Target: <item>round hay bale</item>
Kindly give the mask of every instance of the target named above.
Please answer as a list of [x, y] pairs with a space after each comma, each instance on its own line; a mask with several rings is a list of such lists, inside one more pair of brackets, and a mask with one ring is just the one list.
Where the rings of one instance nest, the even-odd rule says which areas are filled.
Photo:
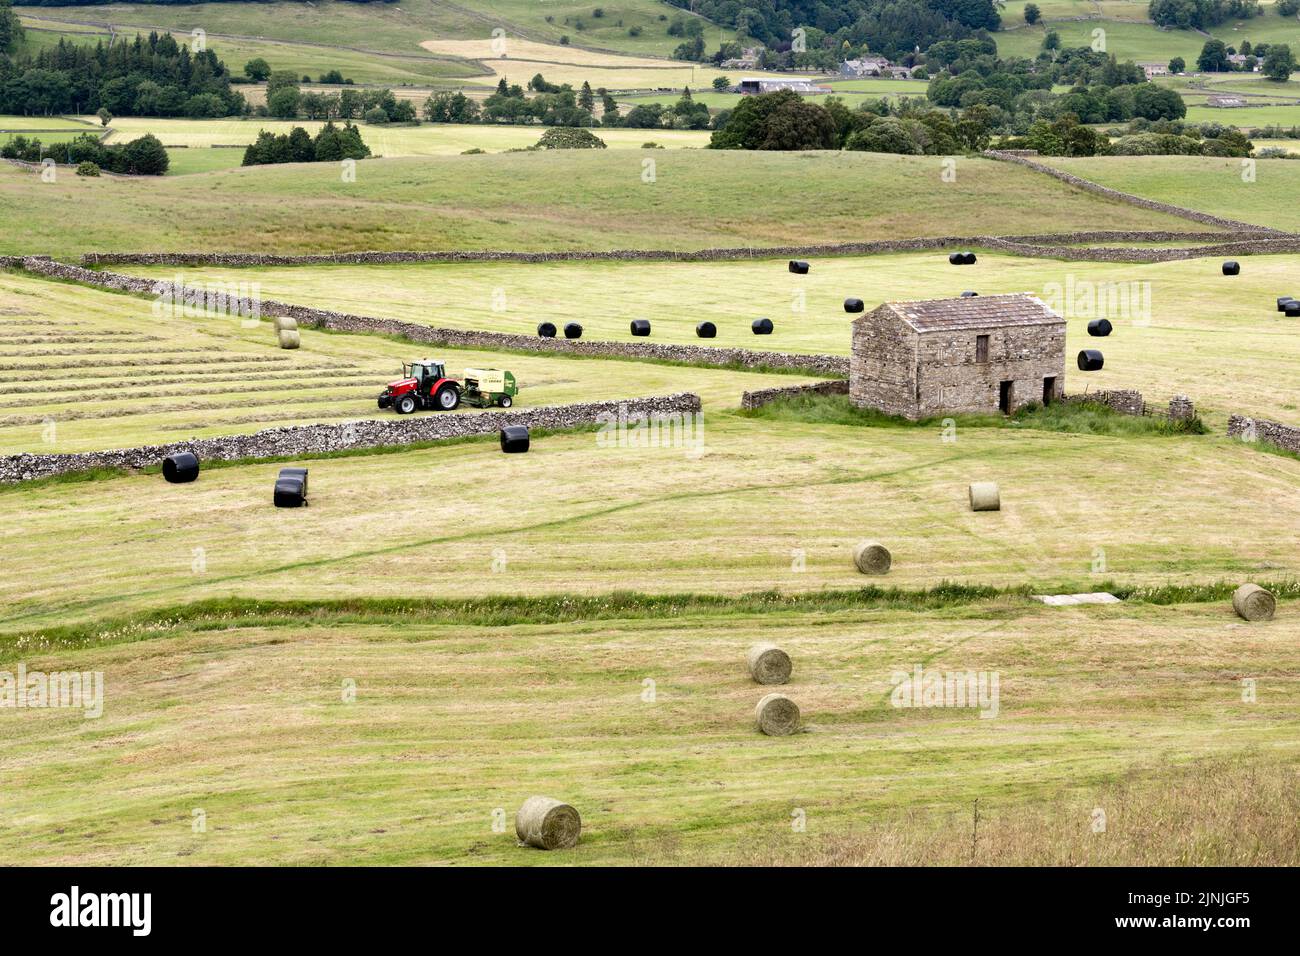
[[630, 322], [630, 328], [632, 336], [645, 337], [650, 336], [651, 330], [651, 325], [649, 321], [644, 319], [637, 319]]
[[763, 697], [757, 704], [755, 714], [757, 728], [763, 733], [770, 736], [785, 736], [795, 733], [799, 726], [800, 712], [798, 706], [789, 698], [783, 694], [774, 692]]
[[1271, 592], [1252, 583], [1242, 584], [1234, 593], [1232, 601], [1234, 609], [1241, 618], [1250, 622], [1268, 621], [1273, 618], [1275, 610], [1275, 599]]
[[1237, 276], [1240, 272], [1240, 264], [1236, 261], [1229, 260], [1224, 262], [1222, 266], [1223, 275], [1228, 276]]
[[1276, 299], [1278, 313], [1285, 312], [1288, 305], [1296, 301], [1294, 297], [1290, 296], [1283, 296]]
[[854, 548], [853, 555], [853, 562], [859, 572], [865, 574], [884, 574], [889, 571], [892, 563], [892, 556], [888, 549], [878, 542], [874, 541], [863, 541]]
[[526, 799], [516, 814], [516, 833], [520, 844], [546, 850], [568, 849], [578, 845], [581, 828], [581, 818], [575, 807], [546, 796], [533, 796]]
[[1088, 349], [1079, 352], [1077, 358], [1077, 365], [1079, 370], [1088, 372], [1102, 370], [1104, 363], [1104, 358], [1102, 353], [1098, 350]]
[[305, 506], [307, 502], [306, 495], [306, 483], [304, 478], [295, 476], [278, 477], [274, 487], [273, 500], [274, 506], [278, 508], [293, 508]]
[[788, 266], [790, 272], [796, 274], [807, 274], [809, 271], [809, 264], [807, 261], [795, 260], [790, 260]]
[[975, 291], [964, 291], [960, 294], [962, 298], [976, 297], [980, 294]]
[[1105, 337], [1110, 335], [1113, 330], [1113, 324], [1108, 320], [1103, 318], [1089, 321], [1087, 331], [1090, 336], [1099, 337]]
[[1300, 301], [1293, 301], [1288, 303], [1283, 313], [1288, 317], [1300, 317]]
[[758, 335], [765, 335], [772, 334], [774, 326], [771, 320], [767, 318], [761, 318], [753, 321], [751, 326], [753, 334]]
[[279, 479], [292, 478], [296, 478], [301, 480], [302, 484], [302, 494], [305, 499], [308, 494], [308, 481], [309, 469], [302, 467], [285, 467], [280, 470], [279, 475]]
[[843, 305], [845, 313], [859, 313], [863, 312], [865, 307], [863, 300], [856, 298], [845, 298]]
[[716, 337], [717, 331], [715, 324], [708, 321], [698, 323], [695, 330], [698, 338], [712, 338]]
[[574, 322], [569, 322], [564, 327], [563, 332], [566, 339], [580, 339], [584, 330], [581, 324]]
[[300, 346], [300, 335], [297, 330], [280, 330], [278, 334], [279, 347], [282, 349], [298, 349]]
[[964, 261], [962, 252], [953, 252], [948, 255], [948, 260], [951, 265], [961, 265]]
[[288, 316], [276, 316], [273, 321], [273, 325], [276, 332], [288, 330], [294, 331], [298, 331], [298, 324], [296, 318]]
[[163, 460], [163, 476], [168, 483], [188, 483], [196, 480], [200, 470], [200, 461], [196, 455], [186, 452], [169, 455]]
[[792, 669], [792, 662], [787, 653], [771, 643], [760, 643], [752, 646], [747, 653], [747, 663], [752, 679], [757, 683], [767, 685], [783, 684], [789, 681]]
[[961, 254], [961, 264], [966, 265], [971, 265], [976, 264], [977, 260], [976, 254], [968, 251]]
[[970, 507], [972, 511], [1000, 511], [1000, 493], [998, 485], [994, 482], [972, 482], [968, 488]]
[[530, 436], [529, 429], [525, 426], [507, 426], [500, 429], [499, 435], [501, 451], [507, 453], [523, 453], [528, 451], [530, 446]]
[[537, 329], [537, 336], [547, 338], [554, 338], [557, 333], [556, 326], [550, 322], [543, 322], [538, 324]]

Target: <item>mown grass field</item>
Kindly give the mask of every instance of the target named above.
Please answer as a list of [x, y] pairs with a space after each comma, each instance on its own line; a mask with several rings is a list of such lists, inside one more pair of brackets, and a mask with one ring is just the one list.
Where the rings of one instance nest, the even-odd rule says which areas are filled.
[[[743, 390], [795, 383], [807, 379], [624, 361], [598, 361], [468, 350], [437, 349], [371, 336], [302, 331], [300, 350], [280, 350], [269, 319], [245, 328], [240, 318], [155, 315], [152, 301], [0, 272], [0, 454], [79, 451], [174, 441], [191, 436], [251, 432], [270, 426], [390, 416], [376, 408], [375, 399], [386, 383], [400, 376], [401, 363], [432, 354], [445, 360], [449, 373], [460, 378], [464, 367], [508, 368], [522, 384], [517, 407], [694, 391], [715, 407], [738, 407]], [[69, 365], [85, 366], [78, 380], [69, 381]], [[456, 414], [478, 414], [468, 407]]]
[[[1298, 324], [1275, 310], [1277, 296], [1300, 293], [1293, 256], [1246, 256], [1240, 277], [1223, 277], [1217, 258], [1146, 264], [1082, 262], [1024, 258], [981, 252], [975, 267], [952, 267], [938, 250], [924, 253], [815, 259], [807, 276], [790, 275], [784, 259], [712, 263], [575, 262], [528, 265], [501, 263], [184, 270], [191, 280], [257, 281], [268, 298], [446, 327], [534, 333], [539, 322], [581, 322], [586, 337], [628, 341], [632, 319], [651, 319], [653, 342], [696, 343], [695, 324], [712, 320], [719, 334], [710, 344], [786, 351], [849, 354], [851, 316], [842, 310], [845, 297], [862, 298], [868, 310], [883, 302], [954, 296], [967, 289], [987, 294], [1029, 291], [1055, 303], [1068, 320], [1066, 381], [1069, 391], [1135, 387], [1157, 404], [1179, 393], [1192, 395], [1205, 419], [1221, 427], [1230, 413], [1239, 411], [1291, 422], [1300, 410], [1300, 380], [1290, 372], [1300, 360]], [[1078, 373], [1072, 359], [1079, 349], [1102, 348], [1107, 366], [1097, 373]], [[1105, 340], [1085, 334], [1089, 319], [1108, 317], [1118, 330]], [[774, 334], [755, 337], [749, 325], [759, 316], [773, 319]], [[162, 279], [172, 270], [128, 267], [124, 271]]]
[[[1296, 863], [1296, 621], [1236, 625], [1221, 604], [1060, 609], [1010, 602], [928, 611], [862, 609], [831, 614], [773, 613], [488, 626], [364, 616], [274, 626], [217, 615], [196, 625], [158, 628], [144, 639], [77, 651], [25, 654], [31, 668], [101, 670], [105, 677], [104, 717], [85, 721], [76, 712], [31, 710], [7, 716], [0, 754], [7, 767], [0, 812], [25, 834], [24, 859], [31, 864], [378, 864], [545, 865], [833, 860], [870, 846], [867, 863]], [[973, 709], [901, 709], [890, 706], [892, 673], [918, 667], [999, 672], [999, 716], [982, 720]], [[788, 693], [800, 703], [807, 734], [764, 738], [750, 727], [760, 693], [744, 670], [744, 651], [756, 638], [781, 642], [796, 662]], [[579, 847], [550, 854], [515, 846], [513, 811], [532, 793], [562, 794], [584, 817]], [[1257, 678], [1257, 701], [1245, 704], [1239, 674]], [[977, 798], [982, 822], [974, 842], [969, 822]], [[1107, 815], [1105, 833], [1091, 832], [1097, 807]]]
[[[396, 249], [538, 249], [694, 248], [844, 241], [900, 236], [1064, 231], [1082, 229], [1187, 229], [1186, 220], [1098, 198], [1018, 167], [981, 159], [958, 159], [956, 182], [944, 182], [941, 158], [859, 153], [753, 153], [701, 150], [584, 150], [483, 156], [436, 156], [361, 162], [354, 182], [345, 182], [334, 164], [291, 165], [213, 173], [202, 180], [173, 176], [160, 181], [59, 177], [58, 183], [43, 183], [31, 172], [0, 166], [0, 215], [10, 227], [0, 234], [0, 253], [69, 255], [108, 250], [230, 250], [290, 253]], [[94, 217], [79, 214], [92, 205]]]

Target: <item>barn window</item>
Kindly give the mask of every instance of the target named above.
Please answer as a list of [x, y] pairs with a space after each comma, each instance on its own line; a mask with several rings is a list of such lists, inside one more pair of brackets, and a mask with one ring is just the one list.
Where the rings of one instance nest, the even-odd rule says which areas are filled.
[[976, 341], [976, 359], [977, 363], [987, 363], [989, 359], [989, 335], [978, 335]]

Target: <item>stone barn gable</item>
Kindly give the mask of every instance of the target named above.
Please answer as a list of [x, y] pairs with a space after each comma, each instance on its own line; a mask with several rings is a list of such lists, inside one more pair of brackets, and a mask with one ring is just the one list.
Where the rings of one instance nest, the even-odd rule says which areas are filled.
[[850, 367], [850, 396], [856, 404], [914, 420], [949, 413], [1010, 412], [1030, 402], [1050, 402], [1064, 395], [1065, 319], [1029, 293], [1019, 293], [884, 304], [853, 321]]

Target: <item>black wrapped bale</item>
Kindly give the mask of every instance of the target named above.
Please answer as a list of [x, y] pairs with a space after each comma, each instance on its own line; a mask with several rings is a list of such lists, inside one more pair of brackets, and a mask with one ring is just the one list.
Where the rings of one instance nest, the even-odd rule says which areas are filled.
[[566, 339], [580, 339], [583, 333], [583, 327], [580, 323], [570, 322], [565, 325], [563, 331]]
[[1283, 296], [1276, 300], [1278, 312], [1285, 312], [1288, 305], [1296, 301], [1294, 297], [1290, 296]]
[[973, 291], [964, 291], [960, 294], [962, 298], [977, 297], [980, 293]]
[[976, 254], [968, 251], [961, 254], [962, 258], [961, 264], [966, 265], [971, 265], [976, 264], [977, 260]]
[[305, 480], [300, 476], [279, 477], [275, 483], [273, 500], [276, 508], [293, 508], [306, 506], [307, 502]]
[[280, 470], [279, 475], [279, 479], [292, 478], [296, 478], [301, 480], [302, 484], [302, 493], [305, 498], [308, 493], [308, 469], [303, 467], [285, 467]]
[[165, 458], [163, 462], [163, 476], [168, 483], [187, 483], [195, 481], [199, 475], [200, 465], [198, 457], [190, 452], [174, 454]]
[[1288, 317], [1300, 317], [1300, 301], [1294, 301], [1287, 304], [1284, 314]]
[[1222, 266], [1223, 275], [1228, 276], [1235, 276], [1240, 274], [1240, 264], [1236, 261], [1229, 260], [1224, 262]]
[[537, 333], [539, 337], [550, 338], [554, 338], [557, 333], [556, 326], [550, 322], [543, 322], [537, 325]]
[[1096, 337], [1105, 337], [1110, 335], [1113, 330], [1113, 325], [1108, 319], [1093, 319], [1088, 323], [1087, 330], [1089, 335]]
[[715, 324], [709, 321], [705, 321], [698, 324], [695, 329], [697, 337], [704, 338], [712, 338], [716, 337], [717, 331]]
[[845, 298], [843, 305], [845, 313], [860, 313], [864, 311], [864, 301], [858, 298]]
[[1088, 372], [1102, 370], [1104, 363], [1104, 358], [1102, 353], [1097, 350], [1087, 349], [1079, 352], [1077, 359], [1077, 366], [1079, 370]]
[[809, 262], [798, 260], [790, 260], [788, 266], [790, 272], [796, 274], [807, 274], [809, 271]]
[[639, 319], [633, 320], [630, 324], [630, 328], [632, 336], [645, 337], [650, 336], [651, 330], [651, 325], [649, 320]]
[[773, 332], [774, 326], [771, 320], [767, 318], [761, 318], [753, 321], [751, 326], [753, 334], [758, 335], [767, 335]]
[[948, 255], [948, 260], [951, 265], [960, 265], [964, 264], [963, 254], [959, 252], [953, 252]]
[[528, 428], [524, 426], [507, 426], [499, 430], [501, 452], [510, 453], [523, 453], [528, 451], [530, 446], [530, 437]]

